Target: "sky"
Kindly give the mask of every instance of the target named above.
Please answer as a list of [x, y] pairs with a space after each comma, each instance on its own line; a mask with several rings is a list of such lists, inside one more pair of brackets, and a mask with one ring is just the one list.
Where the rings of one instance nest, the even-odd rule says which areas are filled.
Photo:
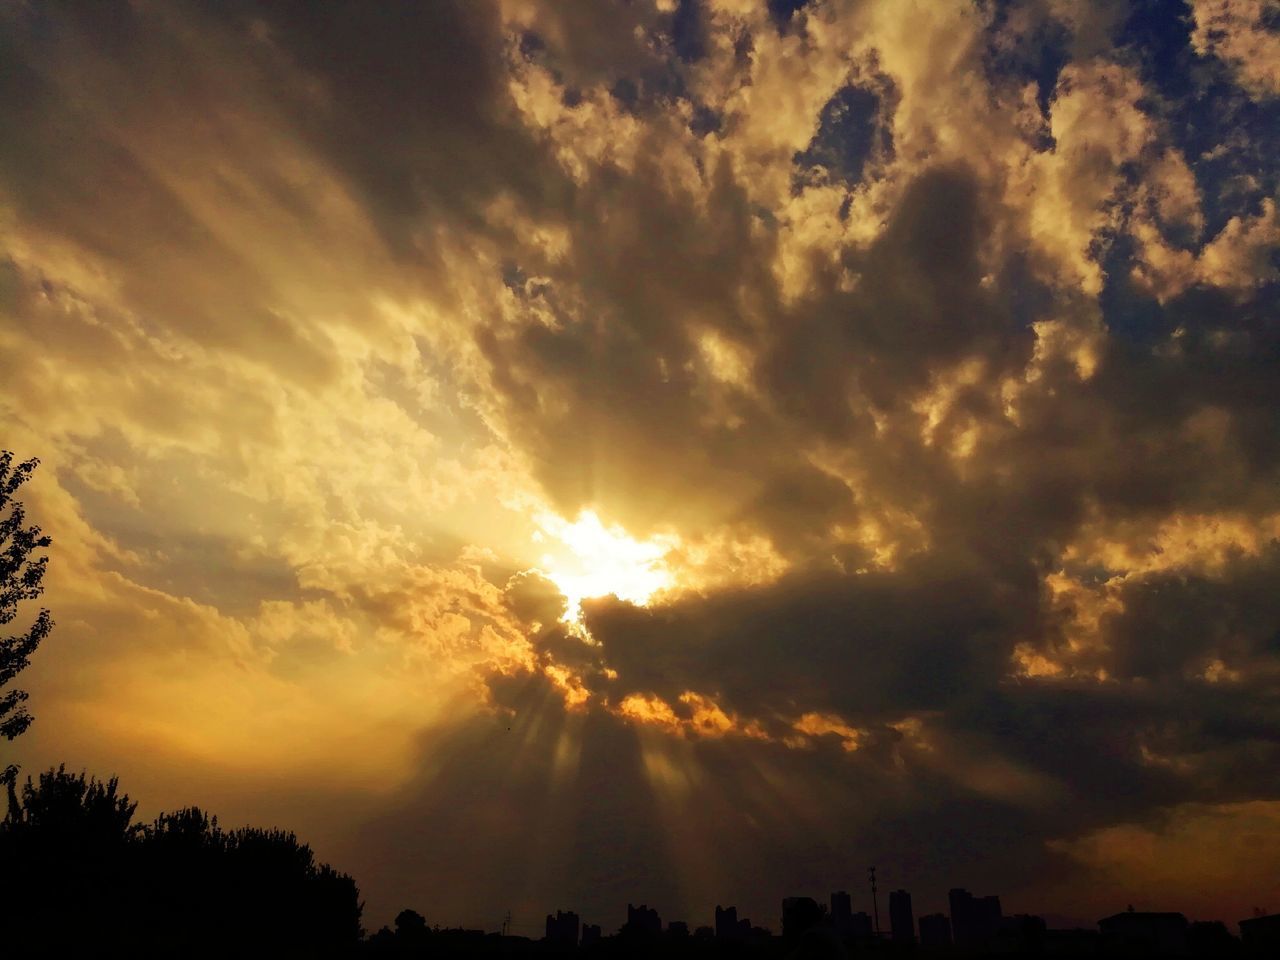
[[864, 869], [914, 893], [917, 914], [943, 908], [948, 887], [1000, 894], [1005, 909], [1093, 921], [1131, 904], [1231, 922], [1280, 901], [1280, 17], [1274, 0], [437, 0], [421, 4], [150, 0], [51, 3], [0, 1], [0, 446], [42, 461], [24, 496], [29, 517], [53, 537], [45, 597], [57, 626], [21, 679], [36, 723], [8, 749], [29, 774], [57, 763], [119, 777], [145, 816], [195, 802], [230, 824], [286, 825], [360, 884], [370, 929], [412, 906], [433, 922], [540, 934], [543, 914], [563, 908], [615, 930], [629, 901], [701, 925], [719, 903], [776, 929], [782, 896], [846, 889], [869, 911]]

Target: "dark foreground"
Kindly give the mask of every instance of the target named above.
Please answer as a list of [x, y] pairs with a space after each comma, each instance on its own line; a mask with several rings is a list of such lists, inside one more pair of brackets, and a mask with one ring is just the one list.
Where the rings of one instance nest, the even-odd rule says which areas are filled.
[[[539, 940], [474, 931], [432, 928], [416, 911], [403, 910], [394, 925], [367, 936], [361, 926], [362, 906], [354, 879], [315, 859], [312, 850], [289, 831], [249, 828], [223, 830], [216, 818], [194, 807], [162, 815], [149, 824], [134, 824], [135, 806], [112, 779], [104, 782], [58, 768], [8, 788], [8, 810], [0, 825], [0, 958], [77, 957], [519, 958], [605, 960], [658, 957], [694, 960], [783, 960], [787, 958], [952, 958], [968, 960], [986, 957], [1280, 957], [1280, 914], [1243, 921], [1238, 939], [1221, 922], [1189, 923], [1179, 914], [1121, 913], [1100, 922], [1098, 930], [1050, 930], [1036, 917], [995, 917], [975, 943], [973, 922], [967, 925], [968, 945], [934, 946], [874, 937], [856, 925], [860, 913], [836, 913], [805, 897], [788, 898], [783, 905], [783, 936], [740, 922], [728, 907], [718, 930], [671, 923], [664, 930], [654, 910], [629, 907], [628, 923], [615, 935], [602, 935], [599, 927], [580, 927], [576, 914], [548, 916], [548, 937]], [[922, 917], [920, 927], [948, 934], [946, 916]]]

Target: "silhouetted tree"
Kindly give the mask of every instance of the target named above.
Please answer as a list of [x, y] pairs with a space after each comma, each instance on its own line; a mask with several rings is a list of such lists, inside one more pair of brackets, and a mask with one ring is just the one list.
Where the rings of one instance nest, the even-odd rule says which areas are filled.
[[364, 946], [364, 955], [374, 957], [395, 957], [399, 951], [396, 935], [389, 927], [384, 925], [366, 940]]
[[[315, 861], [312, 850], [291, 832], [245, 828], [226, 835], [226, 868], [235, 878], [236, 897], [229, 909], [244, 920], [245, 927], [240, 934], [249, 942], [255, 942], [277, 952], [297, 952], [309, 956], [337, 954], [355, 948], [362, 936], [358, 892], [351, 878]], [[270, 910], [261, 909], [263, 904], [271, 904]]]
[[404, 909], [395, 918], [396, 937], [402, 952], [412, 955], [422, 955], [428, 946], [430, 934], [426, 919], [419, 913], [411, 909]]
[[393, 930], [385, 926], [368, 938], [365, 944], [365, 955], [373, 957], [402, 958], [426, 958], [437, 954], [431, 950], [433, 934], [424, 917], [413, 909], [403, 909], [395, 918]]
[[225, 832], [214, 818], [195, 806], [162, 815], [146, 828], [132, 823], [136, 805], [118, 791], [116, 779], [104, 782], [58, 769], [26, 782], [9, 817], [0, 826], [0, 932], [0, 954], [16, 956], [115, 955], [205, 957], [254, 955], [332, 957], [353, 955], [361, 940], [359, 893], [352, 878], [316, 861], [310, 848], [287, 831], [249, 828]]
[[413, 937], [425, 934], [428, 929], [426, 919], [416, 911], [409, 909], [404, 909], [395, 918], [396, 933], [402, 936]]
[[[13, 453], [0, 450], [0, 626], [8, 625], [16, 618], [20, 602], [40, 597], [48, 557], [33, 558], [34, 552], [48, 547], [52, 541], [37, 526], [26, 527], [24, 506], [13, 497], [23, 483], [27, 481], [39, 462], [35, 458], [13, 466]], [[0, 638], [0, 692], [28, 665], [31, 656], [54, 626], [49, 611], [42, 608], [26, 631]], [[28, 695], [24, 690], [13, 689], [0, 693], [0, 735], [10, 742], [26, 730], [33, 719], [25, 706]], [[14, 789], [18, 768], [10, 763], [0, 772], [12, 805], [15, 799]]]
[[127, 879], [131, 876], [134, 847], [140, 828], [131, 823], [137, 805], [119, 791], [116, 779], [101, 781], [60, 768], [43, 773], [35, 783], [28, 777], [19, 794], [12, 797], [9, 815], [0, 826], [0, 906], [7, 922], [2, 924], [14, 956], [56, 954], [119, 939], [128, 904]]

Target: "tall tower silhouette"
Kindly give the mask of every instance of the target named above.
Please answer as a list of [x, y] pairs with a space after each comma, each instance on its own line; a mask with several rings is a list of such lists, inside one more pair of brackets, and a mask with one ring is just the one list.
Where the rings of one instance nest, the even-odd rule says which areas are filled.
[[880, 930], [878, 916], [878, 907], [876, 877], [876, 868], [874, 865], [869, 867], [868, 871], [873, 903], [874, 932], [877, 939], [880, 935]]
[[915, 941], [914, 926], [914, 920], [910, 893], [905, 890], [900, 889], [891, 892], [889, 896], [891, 935], [894, 941], [902, 943], [911, 943]]

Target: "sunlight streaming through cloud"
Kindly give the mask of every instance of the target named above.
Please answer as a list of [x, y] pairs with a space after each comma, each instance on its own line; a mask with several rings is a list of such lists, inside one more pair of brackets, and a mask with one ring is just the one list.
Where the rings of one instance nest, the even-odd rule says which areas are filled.
[[675, 585], [674, 575], [664, 562], [667, 555], [678, 546], [679, 540], [671, 535], [654, 537], [643, 541], [632, 538], [618, 525], [606, 526], [593, 510], [583, 510], [572, 524], [549, 512], [537, 517], [542, 544], [546, 549], [540, 559], [544, 573], [562, 592], [568, 602], [567, 618], [577, 619], [583, 600], [611, 595], [642, 606], [659, 592]]

